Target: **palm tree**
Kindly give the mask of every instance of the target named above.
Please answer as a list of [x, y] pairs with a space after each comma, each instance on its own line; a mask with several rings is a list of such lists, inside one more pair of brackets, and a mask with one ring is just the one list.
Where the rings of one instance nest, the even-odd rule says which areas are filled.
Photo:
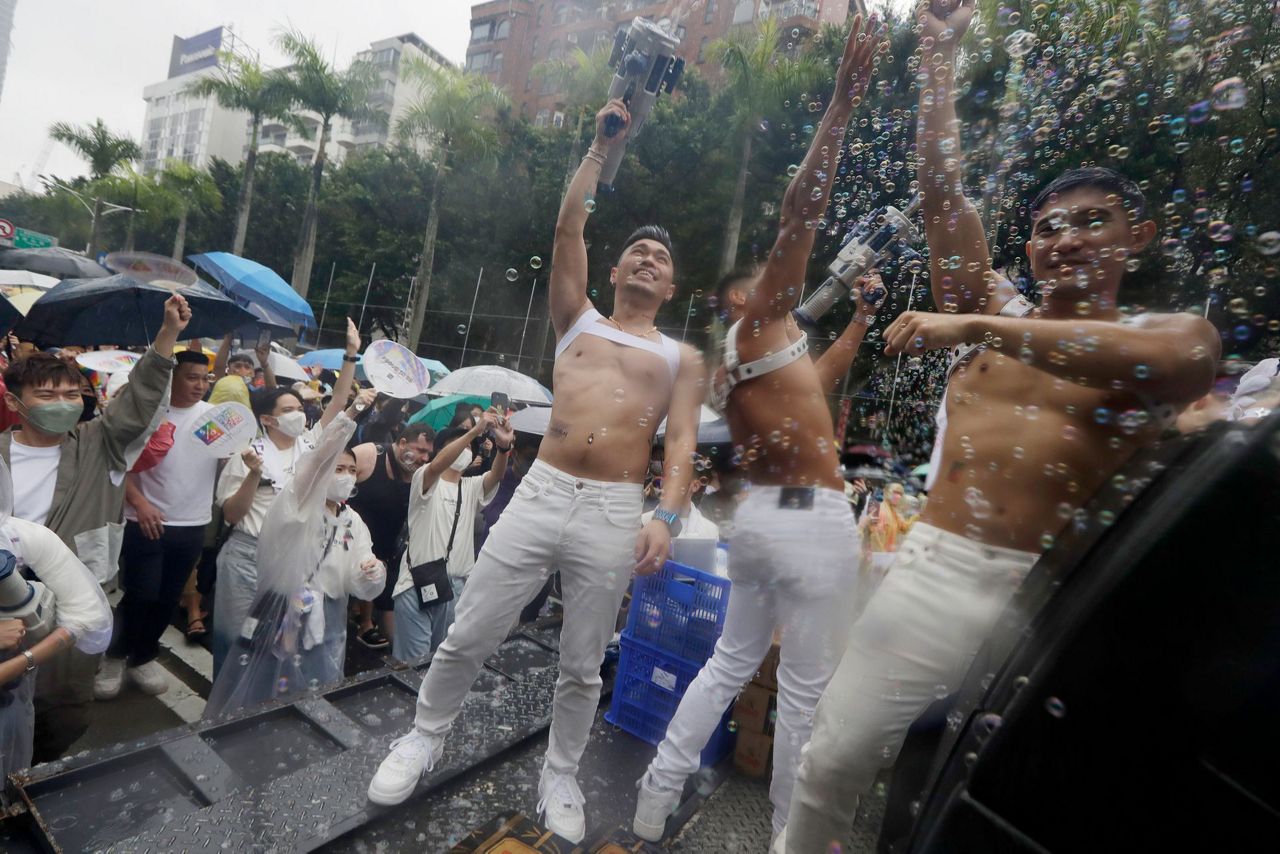
[[492, 160], [497, 146], [497, 134], [494, 126], [495, 114], [510, 103], [504, 93], [488, 80], [451, 67], [443, 69], [416, 58], [406, 61], [401, 70], [402, 79], [415, 80], [419, 86], [419, 97], [402, 115], [396, 126], [396, 134], [404, 141], [416, 140], [427, 145], [436, 170], [429, 204], [428, 217], [418, 269], [407, 346], [414, 351], [418, 347], [429, 292], [439, 218], [439, 203], [442, 185], [446, 179], [453, 159], [462, 151], [469, 157]]
[[135, 248], [135, 226], [138, 214], [146, 212], [156, 201], [156, 195], [160, 190], [154, 176], [142, 174], [131, 166], [125, 166], [95, 183], [105, 200], [129, 209], [123, 251], [132, 252]]
[[563, 93], [565, 105], [576, 113], [575, 128], [566, 177], [566, 188], [577, 166], [584, 123], [593, 106], [599, 106], [602, 93], [607, 92], [612, 71], [609, 65], [610, 50], [600, 47], [588, 54], [580, 48], [575, 48], [569, 58], [549, 59], [536, 65], [532, 70], [533, 76], [552, 81], [557, 91]]
[[165, 165], [158, 182], [166, 193], [166, 204], [175, 211], [178, 219], [172, 254], [173, 261], [182, 262], [189, 214], [193, 208], [205, 211], [215, 211], [221, 208], [222, 197], [209, 173], [179, 160], [171, 160]]
[[260, 132], [264, 118], [275, 118], [288, 121], [294, 119], [289, 112], [291, 100], [289, 84], [285, 74], [278, 70], [265, 70], [257, 60], [226, 51], [218, 74], [201, 78], [186, 88], [189, 94], [201, 97], [213, 96], [222, 107], [249, 112], [251, 131], [237, 203], [236, 222], [232, 253], [238, 255], [243, 253], [250, 213]]
[[722, 247], [720, 271], [723, 275], [735, 267], [744, 212], [746, 187], [752, 152], [752, 138], [762, 118], [779, 107], [786, 98], [793, 97], [817, 81], [820, 66], [808, 56], [792, 58], [780, 52], [781, 30], [775, 18], [764, 18], [755, 29], [746, 28], [733, 30], [728, 36], [709, 45], [709, 56], [723, 67], [725, 74], [722, 96], [734, 107], [729, 129], [740, 144], [739, 167]]
[[[90, 164], [91, 178], [97, 183], [110, 174], [116, 167], [141, 156], [141, 149], [130, 137], [113, 133], [99, 117], [94, 124], [86, 127], [62, 122], [54, 123], [49, 130], [50, 137], [71, 147]], [[87, 253], [91, 258], [96, 256], [103, 201], [100, 191], [95, 190], [90, 236]]]
[[335, 117], [355, 121], [385, 121], [385, 115], [367, 103], [378, 77], [373, 66], [366, 62], [354, 62], [345, 70], [339, 71], [325, 58], [319, 45], [294, 30], [277, 36], [277, 44], [293, 61], [286, 71], [291, 102], [297, 107], [318, 114], [319, 130], [309, 190], [294, 257], [291, 286], [304, 298], [308, 293], [318, 225], [318, 199], [326, 158], [326, 149]]

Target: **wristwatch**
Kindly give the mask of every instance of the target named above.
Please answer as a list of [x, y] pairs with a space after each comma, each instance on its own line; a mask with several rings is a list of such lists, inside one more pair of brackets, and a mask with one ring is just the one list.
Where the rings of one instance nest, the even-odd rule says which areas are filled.
[[349, 355], [343, 354], [342, 360], [347, 363], [356, 364], [359, 360], [359, 356], [355, 355]]
[[25, 649], [21, 651], [28, 661], [24, 673], [31, 673], [37, 669], [37, 664], [33, 654], [30, 650]]
[[682, 529], [682, 523], [678, 514], [660, 507], [655, 509], [653, 518], [663, 522], [667, 525], [673, 538], [678, 537]]
[[513, 450], [511, 446], [504, 447], [500, 445], [499, 446], [495, 441], [494, 446], [496, 451], [500, 453], [509, 453]]

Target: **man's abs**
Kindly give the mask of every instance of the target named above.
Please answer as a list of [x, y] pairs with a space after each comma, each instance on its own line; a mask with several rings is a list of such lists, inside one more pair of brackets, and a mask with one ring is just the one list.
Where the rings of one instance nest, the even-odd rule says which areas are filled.
[[556, 361], [553, 390], [555, 398], [548, 429], [541, 444], [538, 458], [563, 471], [592, 480], [643, 483], [653, 440], [659, 423], [666, 417], [673, 384], [665, 361], [656, 355], [617, 345], [603, 339], [583, 334]]
[[953, 376], [945, 399], [947, 422], [942, 458], [922, 521], [982, 543], [1034, 552], [1046, 550], [1096, 490], [1139, 448], [1158, 439], [1158, 429], [1142, 416], [1137, 399], [1119, 392], [1086, 388], [1021, 364], [1014, 358], [988, 352], [980, 355]]

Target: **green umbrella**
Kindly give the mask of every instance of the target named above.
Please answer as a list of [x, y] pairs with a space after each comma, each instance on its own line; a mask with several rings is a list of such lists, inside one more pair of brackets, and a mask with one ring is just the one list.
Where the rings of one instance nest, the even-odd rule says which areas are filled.
[[433, 399], [408, 420], [407, 424], [425, 423], [434, 430], [438, 431], [446, 427], [452, 419], [455, 407], [459, 404], [476, 405], [487, 409], [490, 403], [490, 398], [473, 395], [456, 394]]

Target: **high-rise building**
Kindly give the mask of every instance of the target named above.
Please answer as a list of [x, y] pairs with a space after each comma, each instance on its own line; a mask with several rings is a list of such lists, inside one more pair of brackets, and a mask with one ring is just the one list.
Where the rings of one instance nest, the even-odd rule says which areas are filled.
[[242, 158], [247, 136], [248, 113], [222, 107], [214, 97], [195, 97], [185, 90], [199, 77], [219, 73], [221, 51], [238, 49], [230, 29], [218, 27], [189, 38], [174, 37], [168, 75], [165, 80], [145, 87], [142, 94], [147, 105], [141, 146], [143, 151], [141, 166], [144, 173], [150, 173], [162, 168], [167, 160], [175, 159], [199, 167], [206, 167], [212, 158], [218, 157], [237, 164]]
[[356, 60], [370, 63], [378, 70], [379, 82], [370, 98], [370, 103], [386, 116], [385, 121], [356, 123], [352, 129], [354, 148], [385, 145], [394, 139], [397, 122], [421, 95], [421, 88], [416, 81], [403, 79], [403, 70], [406, 62], [421, 62], [436, 68], [453, 67], [452, 63], [414, 32], [373, 42], [368, 50], [357, 54]]
[[[799, 31], [795, 36], [802, 39], [826, 24], [843, 24], [855, 0], [749, 0], [703, 0], [701, 5], [650, 0], [489, 0], [471, 7], [471, 38], [467, 53], [467, 70], [485, 75], [505, 89], [521, 114], [538, 125], [559, 125], [564, 119], [564, 97], [551, 79], [537, 79], [532, 70], [541, 62], [569, 57], [575, 47], [589, 53], [597, 47], [611, 48], [616, 31], [637, 16], [645, 16], [674, 34], [681, 41], [681, 52], [687, 67], [700, 68], [706, 63], [707, 45], [726, 35], [734, 26], [751, 24], [764, 17], [775, 17], [787, 31]], [[676, 8], [688, 10], [681, 14], [672, 12]]]
[[3, 93], [7, 64], [12, 41], [12, 33], [17, 0], [0, 0], [0, 97]]

